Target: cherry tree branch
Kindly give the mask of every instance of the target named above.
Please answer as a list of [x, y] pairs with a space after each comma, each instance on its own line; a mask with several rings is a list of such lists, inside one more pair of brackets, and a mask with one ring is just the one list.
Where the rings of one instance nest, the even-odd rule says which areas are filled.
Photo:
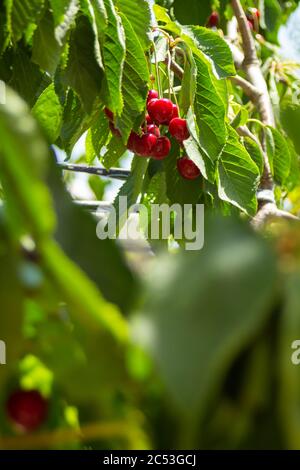
[[[242, 37], [242, 45], [244, 56], [241, 67], [246, 74], [247, 82], [240, 77], [233, 79], [237, 85], [242, 87], [244, 91], [251, 100], [256, 106], [261, 118], [263, 124], [275, 127], [275, 120], [271, 101], [266, 82], [262, 72], [256, 51], [255, 43], [252, 32], [249, 26], [246, 15], [242, 7], [240, 0], [230, 0], [235, 14], [237, 24]], [[256, 228], [259, 228], [272, 218], [280, 218], [300, 221], [297, 217], [285, 211], [280, 210], [277, 208], [274, 196], [274, 185], [269, 162], [264, 143], [263, 141], [264, 168], [258, 192], [258, 211], [251, 224]], [[231, 42], [231, 48], [233, 55], [237, 55], [235, 43]], [[240, 62], [242, 56], [239, 55], [235, 62]], [[247, 81], [252, 85], [253, 86], [249, 87]]]
[[125, 169], [117, 168], [111, 168], [109, 171], [104, 168], [94, 167], [86, 165], [75, 164], [65, 163], [57, 163], [58, 167], [63, 170], [86, 173], [96, 175], [108, 177], [121, 180], [126, 180], [130, 173], [130, 171]]

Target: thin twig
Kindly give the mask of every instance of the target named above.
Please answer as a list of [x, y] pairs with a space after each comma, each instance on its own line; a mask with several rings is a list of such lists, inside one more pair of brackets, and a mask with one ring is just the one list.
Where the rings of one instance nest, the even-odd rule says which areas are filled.
[[126, 180], [130, 174], [130, 170], [123, 169], [119, 168], [112, 168], [109, 170], [104, 169], [106, 168], [101, 168], [78, 164], [62, 163], [58, 163], [57, 166], [63, 170], [86, 173], [96, 175], [113, 178], [114, 179]]

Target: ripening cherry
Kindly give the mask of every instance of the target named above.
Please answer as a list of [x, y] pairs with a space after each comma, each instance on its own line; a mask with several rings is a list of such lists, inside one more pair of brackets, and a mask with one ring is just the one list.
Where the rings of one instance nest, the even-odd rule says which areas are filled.
[[104, 108], [104, 112], [109, 121], [113, 121], [114, 119], [114, 115], [112, 111], [106, 107]]
[[139, 137], [135, 140], [134, 149], [135, 147], [135, 153], [140, 156], [144, 156], [146, 157], [151, 155], [152, 151], [155, 146], [158, 139], [157, 138], [154, 134], [148, 133], [146, 133], [141, 136], [137, 136]]
[[113, 135], [119, 138], [121, 137], [121, 132], [114, 126], [113, 122], [110, 121], [109, 124], [110, 131], [111, 131]]
[[199, 177], [201, 173], [199, 169], [192, 160], [191, 160], [186, 156], [183, 157], [177, 160], [177, 168], [181, 176], [186, 179], [193, 180]]
[[150, 100], [154, 99], [158, 99], [159, 95], [157, 91], [153, 89], [151, 90], [149, 90], [147, 100], [147, 104]]
[[169, 139], [165, 136], [158, 138], [156, 143], [152, 150], [151, 156], [155, 159], [160, 160], [161, 160], [167, 157], [171, 149], [171, 143]]
[[173, 118], [170, 123], [169, 126], [169, 131], [172, 136], [179, 142], [182, 142], [188, 138], [190, 134], [187, 126], [187, 122], [185, 119], [177, 118]]
[[163, 98], [161, 99], [153, 99], [149, 101], [147, 105], [147, 109], [151, 119], [155, 122], [159, 123], [160, 124], [165, 123], [169, 123], [173, 116], [173, 103], [168, 99]]
[[17, 390], [9, 396], [6, 405], [6, 412], [11, 421], [18, 427], [24, 431], [32, 431], [42, 425], [46, 418], [48, 409], [48, 401], [36, 390], [27, 391], [23, 390]]
[[210, 16], [208, 20], [208, 26], [211, 27], [217, 27], [219, 23], [219, 16], [218, 12], [214, 11], [213, 11]]
[[159, 127], [154, 124], [149, 124], [151, 125], [147, 125], [147, 129], [146, 132], [154, 135], [158, 138], [160, 137], [160, 132]]

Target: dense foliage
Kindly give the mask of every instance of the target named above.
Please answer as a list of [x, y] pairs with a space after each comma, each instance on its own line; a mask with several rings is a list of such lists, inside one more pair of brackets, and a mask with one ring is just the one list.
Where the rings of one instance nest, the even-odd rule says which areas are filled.
[[[300, 339], [300, 229], [295, 216], [300, 212], [300, 134], [298, 130], [300, 85], [298, 65], [281, 57], [277, 33], [298, 5], [296, 0], [243, 0], [244, 15], [237, 17], [240, 1], [218, 0], [94, 0], [5, 0], [0, 7], [0, 78], [6, 85], [0, 100], [0, 336], [7, 346], [7, 365], [0, 365], [0, 448], [180, 448], [185, 447], [218, 448], [300, 448], [300, 372], [291, 361], [293, 341]], [[202, 251], [187, 253], [163, 240], [150, 244], [156, 256], [151, 262], [142, 258], [130, 263], [117, 241], [96, 238], [96, 219], [73, 203], [56, 162], [55, 153], [59, 147], [70, 159], [75, 143], [86, 134], [84, 162], [87, 166], [99, 161], [107, 171], [117, 166], [128, 149], [135, 150], [130, 173], [117, 195], [126, 195], [130, 203], [205, 204], [205, 246]], [[156, 90], [159, 99], [170, 100], [179, 112], [181, 122], [164, 121], [147, 98], [150, 90]], [[148, 141], [137, 148], [130, 139], [134, 133], [139, 141], [146, 134], [155, 145], [157, 137], [168, 149], [154, 149]], [[99, 176], [90, 180], [97, 199], [103, 195], [104, 181]], [[154, 139], [150, 125], [159, 133]], [[150, 115], [147, 129], [145, 122], [147, 111]], [[118, 196], [113, 204], [119, 210]]]

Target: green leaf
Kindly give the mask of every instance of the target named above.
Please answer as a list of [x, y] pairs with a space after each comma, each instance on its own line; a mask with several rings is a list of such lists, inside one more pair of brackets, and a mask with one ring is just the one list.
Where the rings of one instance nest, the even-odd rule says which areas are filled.
[[186, 114], [191, 106], [193, 106], [195, 97], [196, 89], [197, 70], [195, 62], [192, 54], [188, 48], [186, 51], [186, 58], [185, 62], [183, 78], [181, 83], [180, 98], [179, 97], [180, 104], [180, 108], [184, 116]]
[[48, 157], [48, 149], [39, 132], [36, 123], [25, 103], [7, 86], [6, 95], [6, 105], [0, 105], [0, 139], [2, 143], [0, 153], [0, 176], [5, 193], [9, 219], [14, 236], [23, 233], [24, 227], [38, 240], [42, 239], [53, 231], [55, 217], [52, 210], [50, 196], [43, 183], [45, 177], [46, 165]]
[[[269, 316], [271, 303], [275, 293], [275, 260], [266, 243], [249, 229], [247, 225], [231, 218], [215, 219], [205, 221], [205, 248], [192, 254], [183, 253], [179, 256], [166, 257], [157, 261], [148, 277], [146, 302], [141, 314], [134, 318], [132, 326], [134, 335], [151, 353], [156, 361], [169, 393], [196, 424], [211, 404], [211, 399], [216, 396], [233, 362], [238, 356], [262, 330]], [[151, 333], [142, 335], [146, 331]]]
[[231, 124], [232, 127], [236, 129], [241, 126], [245, 125], [247, 123], [249, 116], [247, 109], [242, 106], [239, 106], [239, 109], [236, 115], [232, 121]]
[[105, 167], [106, 168], [108, 169], [115, 165], [120, 158], [122, 157], [127, 150], [126, 146], [122, 142], [121, 138], [112, 136], [111, 140], [109, 142], [106, 147], [106, 151], [101, 158], [101, 161]]
[[116, 5], [119, 11], [125, 15], [130, 23], [142, 46], [145, 51], [150, 45], [150, 37], [151, 13], [149, 3], [147, 0], [116, 0]]
[[[117, 117], [116, 124], [122, 135], [123, 142], [126, 144], [130, 133], [135, 124], [138, 119], [142, 120], [142, 113], [145, 109], [149, 78], [149, 72], [147, 62], [141, 45], [131, 25], [125, 16], [121, 14], [123, 25], [125, 30], [126, 40], [126, 56], [124, 65], [122, 86], [122, 90], [124, 101], [124, 107], [121, 116]], [[138, 126], [141, 125], [139, 121]]]
[[55, 26], [54, 34], [58, 44], [62, 46], [64, 44], [66, 36], [75, 19], [76, 16], [79, 9], [79, 0], [49, 0], [53, 14]]
[[182, 28], [185, 40], [187, 40], [186, 35], [193, 41], [187, 41], [192, 49], [194, 53], [198, 54], [198, 50], [201, 50], [212, 62], [218, 78], [226, 78], [235, 75], [236, 72], [231, 51], [228, 45], [222, 37], [217, 33], [207, 28], [196, 26], [188, 26]]
[[195, 102], [195, 112], [199, 133], [200, 145], [213, 161], [217, 159], [221, 152], [225, 144], [227, 136], [226, 124], [225, 123], [226, 112], [224, 104], [213, 81], [211, 67], [207, 59], [198, 55], [194, 55], [195, 63], [197, 67], [197, 84]]
[[87, 113], [91, 113], [95, 100], [100, 93], [103, 74], [96, 60], [94, 53], [94, 43], [95, 39], [93, 31], [86, 16], [81, 16], [77, 18], [76, 27], [71, 33], [69, 54], [67, 67], [64, 72], [64, 80], [65, 84], [71, 86], [78, 94]]
[[42, 89], [46, 86], [50, 83], [48, 79], [43, 83], [45, 76], [41, 72], [39, 68], [36, 64], [32, 63], [26, 51], [19, 47], [13, 56], [12, 63], [13, 72], [9, 84], [28, 104], [31, 108]]
[[117, 114], [121, 114], [123, 108], [122, 85], [122, 79], [125, 54], [125, 37], [122, 22], [118, 14], [117, 14], [112, 0], [104, 0], [104, 4], [107, 12], [107, 26], [105, 32], [105, 36], [103, 40], [102, 51], [103, 59], [105, 70], [105, 78], [103, 84], [102, 97], [103, 101], [107, 107]]
[[[177, 159], [180, 154], [178, 143], [172, 139], [172, 146], [171, 151], [167, 158], [163, 160], [163, 167], [166, 174], [167, 194], [170, 204], [177, 203], [182, 204], [194, 204], [198, 202], [203, 190], [203, 179], [200, 177], [194, 180], [187, 180], [180, 175], [177, 168]], [[196, 157], [194, 153], [190, 152], [196, 160], [195, 163], [202, 167], [199, 156]]]
[[[120, 189], [114, 201], [113, 205], [115, 209], [116, 213], [117, 235], [127, 221], [127, 210], [131, 206], [137, 202], [138, 198], [142, 191], [144, 178], [148, 165], [148, 159], [135, 156], [132, 162], [130, 175]], [[127, 208], [122, 206], [120, 203], [120, 196], [127, 197]]]
[[247, 151], [252, 159], [256, 164], [259, 169], [261, 175], [263, 173], [264, 161], [264, 156], [261, 149], [258, 144], [248, 137], [244, 137], [244, 144]]
[[62, 108], [58, 97], [55, 92], [54, 84], [51, 84], [45, 89], [39, 97], [32, 109], [32, 113], [39, 123], [45, 134], [49, 142], [50, 143], [54, 143], [59, 136], [62, 122]]
[[11, 2], [9, 2], [9, 6], [7, 14], [9, 18], [8, 24], [10, 25], [9, 30], [11, 31], [14, 41], [17, 42], [23, 35], [28, 26], [32, 23], [37, 25], [37, 23], [42, 11], [44, 3], [44, 0], [14, 0]]
[[9, 378], [14, 371], [16, 365], [16, 361], [20, 358], [25, 349], [22, 332], [23, 318], [23, 311], [24, 293], [18, 278], [18, 259], [9, 241], [7, 236], [4, 218], [3, 207], [0, 211], [0, 289], [1, 307], [2, 313], [0, 317], [0, 321], [1, 341], [4, 341], [6, 346], [6, 365], [1, 365], [0, 386], [5, 387]]
[[100, 154], [102, 147], [106, 145], [110, 132], [108, 124], [108, 120], [103, 112], [101, 112], [98, 118], [88, 131], [85, 144], [86, 148], [86, 157], [87, 163], [91, 164], [96, 157], [100, 158]]
[[242, 144], [239, 142], [239, 137], [234, 129], [230, 127], [228, 129], [228, 139], [218, 162], [218, 193], [220, 198], [225, 201], [229, 202], [251, 216], [255, 215], [257, 207], [256, 192], [259, 181], [259, 171], [257, 166], [252, 160]]
[[261, 13], [261, 17], [260, 21], [263, 28], [267, 29], [267, 35], [270, 40], [277, 42], [277, 34], [281, 23], [282, 11], [281, 7], [278, 0], [259, 0], [259, 9]]
[[293, 142], [296, 150], [300, 155], [300, 136], [299, 127], [298, 123], [300, 122], [300, 105], [294, 104], [289, 101], [288, 102], [284, 101], [280, 108], [280, 115], [281, 123], [285, 131]]
[[300, 186], [300, 161], [299, 156], [296, 152], [293, 144], [291, 140], [287, 138], [287, 145], [288, 145], [291, 158], [291, 161], [290, 172], [285, 182], [285, 184], [287, 187], [289, 191], [290, 191], [296, 187], [296, 186]]
[[175, 16], [181, 24], [199, 24], [206, 25], [207, 20], [211, 13], [211, 6], [210, 1], [206, 0], [200, 2], [193, 0], [184, 0], [186, 1], [178, 0], [174, 0], [174, 12]]
[[284, 184], [287, 177], [289, 175], [291, 162], [291, 157], [288, 146], [286, 140], [280, 132], [271, 126], [267, 126], [266, 131], [267, 150], [268, 156], [275, 181], [279, 184]]
[[54, 22], [52, 14], [48, 11], [46, 11], [36, 30], [34, 34], [33, 40], [32, 57], [32, 61], [39, 65], [42, 69], [46, 71], [51, 75], [53, 75], [60, 61], [60, 57], [63, 49], [56, 39], [54, 35]]

